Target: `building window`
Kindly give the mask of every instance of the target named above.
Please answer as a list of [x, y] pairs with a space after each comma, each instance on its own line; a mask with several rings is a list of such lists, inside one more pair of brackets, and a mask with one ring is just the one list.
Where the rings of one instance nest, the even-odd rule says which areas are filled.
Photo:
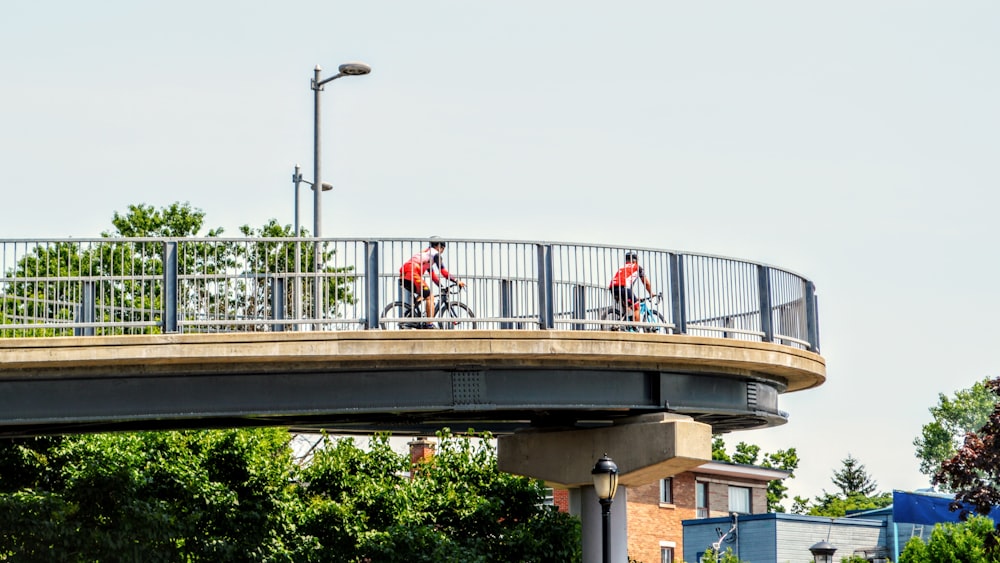
[[672, 547], [661, 547], [661, 563], [674, 563], [674, 552]]
[[734, 512], [747, 514], [751, 514], [751, 489], [747, 487], [728, 486], [729, 512]]
[[660, 481], [660, 503], [673, 504], [672, 493], [672, 478], [665, 478]]
[[542, 506], [550, 506], [554, 505], [554, 490], [551, 488], [544, 488], [543, 491]]
[[709, 515], [708, 500], [708, 483], [702, 482], [696, 482], [696, 518], [707, 518]]

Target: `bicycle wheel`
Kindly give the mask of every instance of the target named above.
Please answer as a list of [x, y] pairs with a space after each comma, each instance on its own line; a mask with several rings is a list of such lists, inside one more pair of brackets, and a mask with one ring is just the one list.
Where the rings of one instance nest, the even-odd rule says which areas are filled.
[[[659, 311], [653, 310], [648, 312], [643, 322], [665, 324], [665, 320], [662, 314]], [[650, 326], [648, 327], [643, 327], [642, 331], [650, 333], [664, 333], [666, 329], [662, 326]]]
[[468, 306], [463, 303], [455, 302], [450, 302], [446, 309], [439, 310], [438, 317], [442, 319], [438, 322], [440, 329], [446, 329], [471, 330], [476, 328], [475, 316], [472, 310]]
[[[617, 308], [609, 307], [602, 312], [600, 316], [600, 321], [621, 321], [625, 320], [621, 312]], [[624, 329], [623, 325], [611, 324], [604, 325], [601, 325], [600, 329], [607, 331], [620, 331]]]
[[383, 309], [380, 320], [379, 325], [381, 329], [385, 329], [390, 328], [394, 329], [411, 328], [414, 323], [413, 318], [413, 308], [412, 304], [402, 301], [398, 301], [388, 305]]

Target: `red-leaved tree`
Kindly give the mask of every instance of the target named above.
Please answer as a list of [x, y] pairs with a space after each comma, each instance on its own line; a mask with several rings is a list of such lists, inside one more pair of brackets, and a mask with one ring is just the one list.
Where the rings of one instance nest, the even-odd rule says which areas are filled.
[[[995, 406], [986, 423], [978, 432], [970, 432], [966, 435], [963, 445], [952, 458], [942, 463], [941, 469], [934, 477], [932, 482], [936, 485], [944, 484], [957, 493], [949, 508], [953, 511], [958, 511], [963, 522], [972, 513], [987, 515], [1000, 504], [1000, 416], [1000, 401]], [[995, 553], [1000, 547], [1000, 522], [992, 535], [987, 538], [986, 545], [988, 550]], [[1000, 399], [1000, 377], [986, 381], [987, 388]]]

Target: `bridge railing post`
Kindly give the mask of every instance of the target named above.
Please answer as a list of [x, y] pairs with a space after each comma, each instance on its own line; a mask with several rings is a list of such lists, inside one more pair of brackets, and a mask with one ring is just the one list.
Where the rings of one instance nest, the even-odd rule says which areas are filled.
[[[573, 318], [582, 321], [586, 319], [587, 314], [586, 295], [586, 287], [579, 285], [575, 285], [573, 288]], [[586, 325], [582, 322], [573, 324], [573, 330], [585, 330]]]
[[537, 248], [538, 270], [538, 303], [539, 325], [542, 330], [552, 329], [554, 325], [553, 282], [553, 266], [551, 245], [539, 244]]
[[377, 241], [365, 241], [366, 262], [365, 277], [364, 279], [366, 303], [367, 307], [366, 316], [364, 325], [366, 330], [371, 330], [379, 327], [380, 304], [379, 289], [379, 246]]
[[162, 330], [166, 333], [178, 332], [178, 275], [179, 271], [178, 256], [178, 242], [174, 240], [169, 240], [164, 242], [163, 253], [163, 285], [162, 308]]
[[673, 253], [669, 253], [670, 277], [670, 289], [672, 309], [672, 322], [676, 328], [676, 332], [680, 334], [686, 334], [687, 329], [686, 324], [686, 294], [683, 256]]
[[286, 315], [286, 278], [281, 276], [274, 276], [271, 281], [271, 320], [276, 321], [273, 326], [272, 330], [276, 332], [282, 332], [286, 330], [284, 322]]
[[810, 345], [810, 350], [817, 353], [820, 351], [817, 297], [815, 293], [815, 287], [814, 283], [810, 281], [806, 281], [805, 286], [805, 297], [804, 295], [806, 310], [807, 334], [807, 339]]
[[[91, 280], [83, 280], [81, 287], [81, 302], [77, 311], [76, 318], [77, 323], [95, 323], [96, 314], [95, 282]], [[96, 332], [93, 324], [89, 326], [79, 327], [74, 329], [74, 336], [94, 336]]]
[[760, 319], [764, 342], [774, 342], [774, 332], [772, 320], [772, 308], [771, 291], [770, 268], [761, 264], [758, 268], [758, 288], [760, 307]]
[[[513, 314], [512, 297], [512, 291], [513, 281], [506, 279], [499, 280], [500, 288], [500, 315], [504, 318], [511, 318]], [[500, 329], [508, 330], [514, 328], [513, 322], [500, 322]]]

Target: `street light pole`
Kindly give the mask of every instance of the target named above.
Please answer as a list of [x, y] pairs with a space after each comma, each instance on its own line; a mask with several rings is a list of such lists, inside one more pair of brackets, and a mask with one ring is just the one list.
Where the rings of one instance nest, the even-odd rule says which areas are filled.
[[[294, 298], [294, 317], [296, 320], [301, 319], [302, 307], [302, 283], [300, 275], [301, 273], [301, 241], [296, 240], [294, 256], [295, 263], [294, 268], [295, 275], [294, 288], [295, 293]], [[294, 202], [294, 235], [297, 239], [301, 237], [300, 220], [299, 189], [302, 178], [300, 166], [296, 163], [292, 179], [295, 187]], [[300, 330], [299, 325], [295, 325], [295, 330]]]
[[[314, 200], [313, 235], [317, 240], [322, 236], [321, 201], [321, 195], [322, 189], [316, 189], [316, 185], [322, 187], [320, 150], [321, 146], [320, 123], [320, 93], [326, 84], [341, 77], [363, 75], [371, 73], [371, 67], [364, 63], [353, 62], [341, 64], [338, 68], [338, 74], [324, 79], [320, 79], [321, 68], [318, 64], [314, 70], [314, 77], [311, 82], [311, 88], [314, 92], [314, 171], [313, 178]], [[314, 291], [315, 318], [319, 319], [321, 311], [322, 287], [319, 274], [321, 270], [320, 263], [320, 247], [318, 240], [314, 245], [314, 268], [316, 276]]]
[[599, 500], [602, 510], [602, 533], [603, 563], [609, 563], [611, 558], [610, 553], [610, 509], [618, 484], [618, 467], [606, 453], [596, 463], [591, 473], [594, 481], [595, 492]]

